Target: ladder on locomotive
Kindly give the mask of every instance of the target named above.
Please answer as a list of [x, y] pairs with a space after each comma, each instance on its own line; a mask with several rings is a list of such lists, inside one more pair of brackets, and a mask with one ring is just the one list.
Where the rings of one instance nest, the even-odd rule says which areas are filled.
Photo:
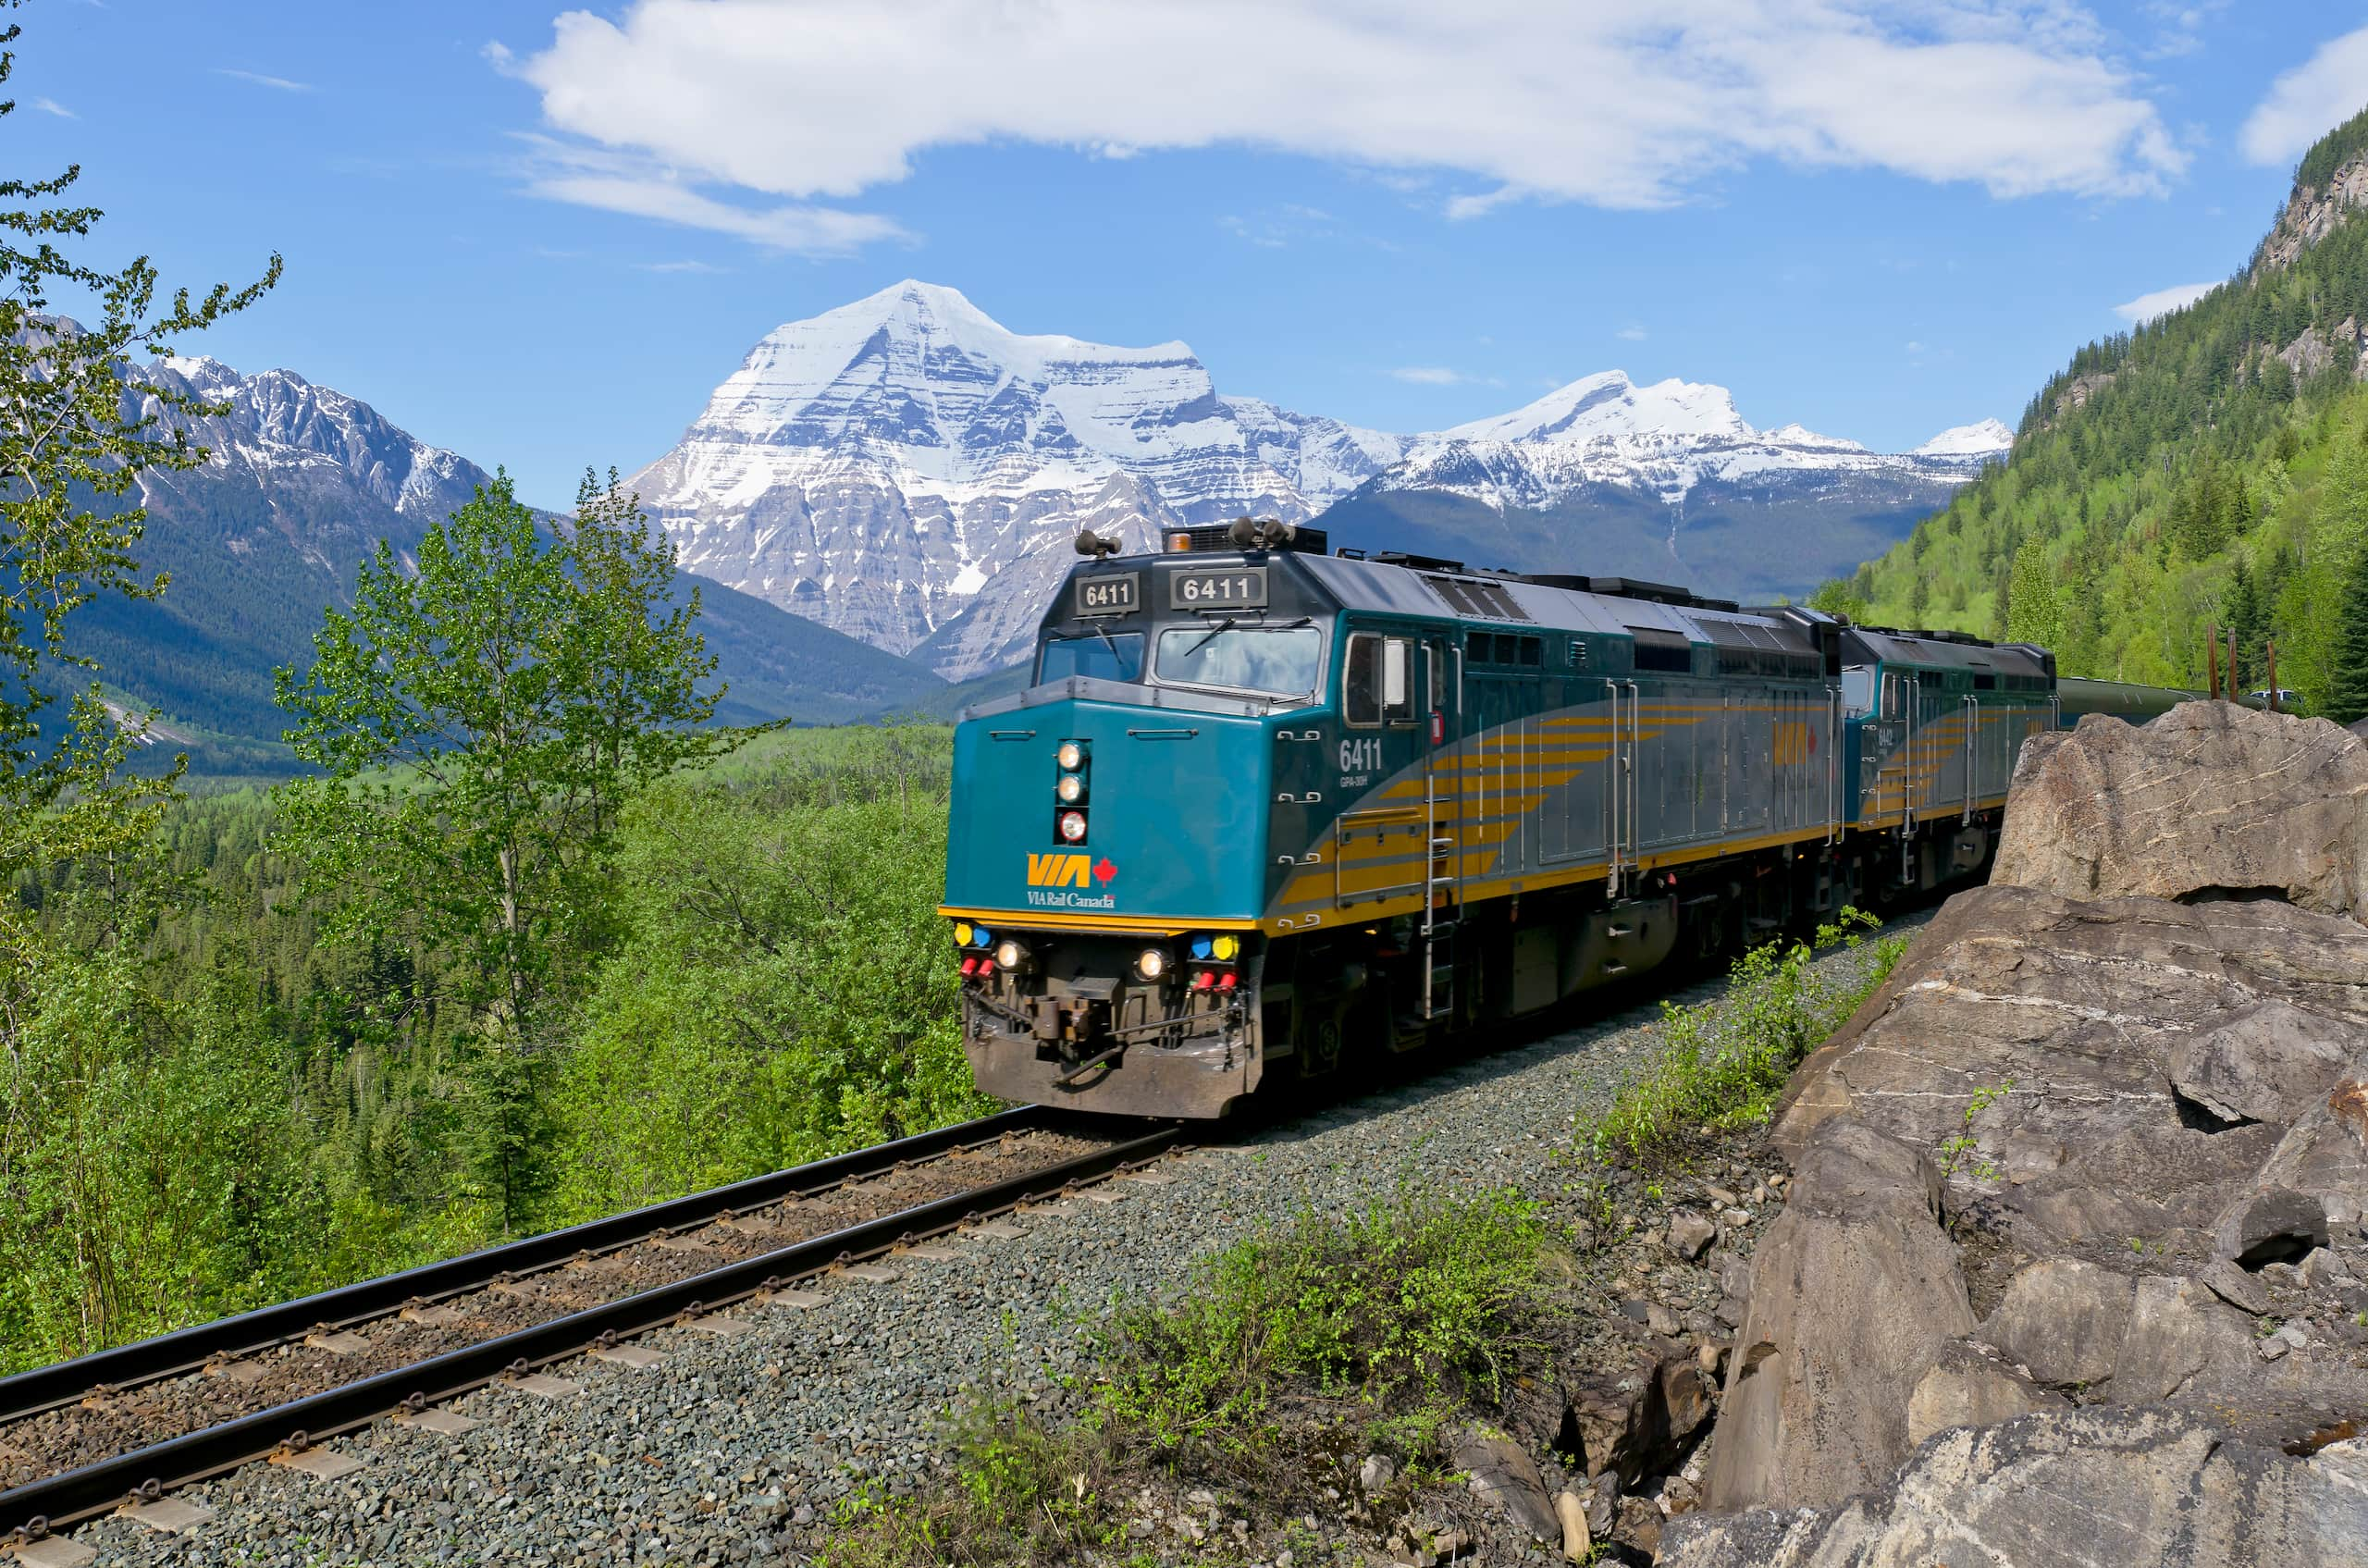
[[[1427, 845], [1421, 933], [1424, 951], [1421, 994], [1422, 1021], [1426, 1025], [1451, 1015], [1454, 1008], [1455, 939], [1462, 913], [1464, 858], [1462, 823], [1475, 771], [1468, 766], [1461, 771], [1455, 784], [1451, 814], [1440, 792], [1439, 759], [1461, 742], [1463, 719], [1463, 652], [1434, 636], [1424, 642], [1427, 704], [1424, 772], [1424, 818]], [[1451, 661], [1454, 673], [1451, 682], [1445, 674]]]

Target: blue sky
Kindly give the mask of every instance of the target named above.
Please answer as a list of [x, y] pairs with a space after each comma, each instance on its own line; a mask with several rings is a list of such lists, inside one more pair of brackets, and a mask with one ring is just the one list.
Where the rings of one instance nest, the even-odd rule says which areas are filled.
[[518, 475], [529, 498], [560, 503], [586, 463], [633, 468], [662, 453], [762, 333], [909, 276], [956, 286], [1008, 327], [1125, 344], [1189, 341], [1224, 390], [1399, 431], [1433, 428], [1518, 406], [1552, 386], [1603, 368], [1727, 384], [1753, 424], [1794, 422], [1893, 451], [1986, 414], [2014, 421], [2041, 379], [2140, 297], [2226, 278], [2267, 226], [2301, 144], [2368, 99], [2368, 4], [2021, 0], [1466, 0], [1453, 7], [1326, 0], [645, 0], [577, 11], [517, 0], [376, 6], [225, 0], [35, 0], [22, 9], [7, 172], [80, 162], [104, 256], [152, 253], [172, 281], [245, 279], [279, 249], [287, 281], [246, 317], [189, 347], [250, 370], [280, 364], [364, 399], [415, 434]]

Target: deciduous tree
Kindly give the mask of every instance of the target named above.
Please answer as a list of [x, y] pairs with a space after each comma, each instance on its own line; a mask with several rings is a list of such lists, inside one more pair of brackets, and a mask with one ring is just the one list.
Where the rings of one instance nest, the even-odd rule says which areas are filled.
[[510, 1223], [533, 1190], [536, 1060], [550, 1041], [551, 1014], [604, 945], [618, 811], [648, 782], [732, 747], [751, 732], [707, 728], [722, 690], [701, 691], [716, 666], [697, 629], [700, 596], [670, 606], [674, 552], [652, 535], [634, 498], [586, 475], [573, 522], [547, 526], [502, 475], [423, 539], [411, 571], [385, 543], [363, 568], [352, 612], [327, 611], [310, 674], [278, 671], [278, 698], [296, 722], [286, 739], [320, 773], [280, 787], [281, 846], [305, 862], [307, 887], [334, 899], [333, 933], [365, 941], [414, 933], [477, 1024], [472, 1072], [483, 1175]]
[[[199, 298], [181, 289], [161, 305], [159, 271], [144, 255], [117, 269], [87, 258], [86, 243], [103, 214], [95, 207], [58, 204], [80, 178], [76, 165], [45, 179], [0, 179], [0, 877], [13, 877], [39, 861], [119, 851], [147, 833], [166, 783], [120, 778], [124, 741], [92, 685], [74, 697], [67, 724], [49, 712], [89, 662], [68, 652], [65, 632], [72, 613], [103, 595], [153, 599], [166, 585], [141, 573], [136, 555], [145, 512], [127, 502], [146, 472], [196, 468], [210, 455], [182, 427], [187, 416], [228, 412], [147, 380], [132, 360], [169, 354], [174, 342], [250, 305], [280, 277], [277, 254], [261, 278], [240, 289], [221, 283]], [[88, 300], [96, 318], [87, 327], [56, 315], [58, 292]], [[0, 83], [12, 74], [19, 27], [0, 28]], [[22, 942], [26, 930], [12, 908], [0, 908], [0, 941]]]

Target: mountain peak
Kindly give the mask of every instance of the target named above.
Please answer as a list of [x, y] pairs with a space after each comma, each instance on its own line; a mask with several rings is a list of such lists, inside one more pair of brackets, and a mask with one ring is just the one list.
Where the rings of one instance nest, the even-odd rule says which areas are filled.
[[907, 278], [806, 321], [787, 324], [779, 331], [840, 318], [878, 324], [897, 323], [926, 332], [967, 328], [1005, 336], [1013, 336], [955, 288]]
[[1454, 426], [1439, 434], [1447, 440], [1550, 441], [1575, 444], [1609, 438], [1646, 434], [1692, 437], [1748, 436], [1751, 432], [1735, 409], [1732, 395], [1726, 388], [1669, 379], [1645, 387], [1636, 386], [1623, 370], [1610, 369], [1575, 380], [1510, 414]]
[[1995, 417], [1945, 429], [1911, 451], [1910, 456], [1957, 460], [1982, 459], [2004, 454], [2013, 445], [2014, 432]]

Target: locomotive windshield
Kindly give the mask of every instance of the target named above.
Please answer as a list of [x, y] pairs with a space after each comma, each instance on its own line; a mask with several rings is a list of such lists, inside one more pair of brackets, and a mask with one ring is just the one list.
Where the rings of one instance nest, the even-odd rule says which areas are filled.
[[1273, 627], [1236, 626], [1222, 618], [1211, 625], [1173, 626], [1159, 633], [1155, 669], [1161, 680], [1181, 685], [1218, 687], [1280, 696], [1301, 696], [1316, 689], [1326, 634], [1314, 626]]
[[1049, 638], [1042, 648], [1038, 680], [1042, 684], [1075, 675], [1133, 683], [1141, 679], [1143, 656], [1143, 634], [1128, 632]]

